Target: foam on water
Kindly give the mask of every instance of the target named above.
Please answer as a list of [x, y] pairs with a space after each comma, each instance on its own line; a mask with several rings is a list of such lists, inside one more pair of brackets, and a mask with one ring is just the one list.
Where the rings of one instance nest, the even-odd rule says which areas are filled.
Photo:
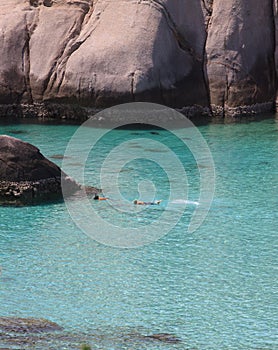
[[170, 202], [173, 204], [186, 204], [195, 205], [199, 205], [199, 202], [195, 201], [193, 201], [185, 199], [176, 199]]

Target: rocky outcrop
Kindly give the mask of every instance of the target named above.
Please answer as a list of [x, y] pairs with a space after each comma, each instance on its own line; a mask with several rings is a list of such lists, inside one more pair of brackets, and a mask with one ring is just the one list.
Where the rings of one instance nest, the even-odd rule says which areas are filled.
[[71, 194], [80, 189], [80, 186], [72, 179], [62, 172], [58, 166], [45, 158], [35, 146], [12, 137], [4, 135], [0, 137], [0, 203], [5, 204], [27, 204], [40, 203], [47, 200], [58, 199], [62, 198], [62, 181], [66, 193]]
[[0, 3], [0, 50], [1, 54], [0, 75], [0, 116], [27, 116], [83, 119], [99, 109], [125, 102], [140, 101], [156, 102], [186, 111], [195, 107], [198, 114], [200, 109], [209, 114], [212, 106], [215, 113], [236, 115], [245, 111], [249, 113], [265, 110], [273, 110], [276, 92], [274, 55], [275, 47], [275, 36], [273, 0], [254, 0], [250, 5], [244, 0], [223, 1], [219, 0], [116, 0], [11, 0]]

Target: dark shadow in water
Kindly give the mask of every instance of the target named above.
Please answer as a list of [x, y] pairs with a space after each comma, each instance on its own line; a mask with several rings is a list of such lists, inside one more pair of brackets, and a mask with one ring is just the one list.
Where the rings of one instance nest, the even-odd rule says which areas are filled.
[[14, 130], [10, 129], [12, 130], [7, 130], [7, 133], [10, 134], [17, 135], [24, 134], [28, 134], [29, 132], [30, 131], [16, 129]]
[[46, 118], [42, 119], [36, 118], [21, 118], [11, 117], [1, 118], [0, 116], [0, 126], [13, 125], [27, 125], [31, 124], [40, 125], [80, 125], [85, 121], [83, 120], [79, 120], [81, 121], [75, 120], [60, 119]]
[[32, 201], [27, 202], [17, 199], [19, 200], [10, 200], [0, 199], [0, 207], [9, 207], [20, 208], [25, 207], [42, 206], [46, 206], [64, 202], [64, 199], [59, 197], [56, 198], [55, 196], [52, 198], [42, 200], [37, 200], [33, 199]]
[[[196, 126], [203, 126], [211, 124], [231, 124], [257, 122], [268, 119], [278, 120], [278, 113], [270, 113], [265, 113], [248, 116], [243, 115], [242, 117], [231, 118], [227, 118], [203, 116], [195, 116], [190, 121]], [[51, 118], [40, 119], [36, 118], [20, 118], [10, 117], [8, 118], [0, 118], [0, 126], [15, 125], [26, 125], [30, 124], [49, 125], [79, 125], [83, 124], [84, 120], [75, 120], [59, 119], [59, 120]], [[116, 129], [128, 130], [163, 130], [163, 129], [155, 125], [143, 123], [131, 123], [119, 127]], [[91, 123], [89, 126], [96, 128], [108, 128], [114, 123], [109, 123], [109, 121], [102, 123], [96, 121]], [[12, 130], [6, 131], [12, 134], [24, 134], [29, 132], [18, 129]], [[177, 122], [173, 129], [186, 127], [185, 118], [184, 121], [180, 124]], [[156, 135], [155, 131], [151, 133]]]
[[55, 154], [51, 156], [50, 157], [50, 158], [55, 159], [69, 159], [72, 157], [66, 156], [65, 156], [62, 154]]

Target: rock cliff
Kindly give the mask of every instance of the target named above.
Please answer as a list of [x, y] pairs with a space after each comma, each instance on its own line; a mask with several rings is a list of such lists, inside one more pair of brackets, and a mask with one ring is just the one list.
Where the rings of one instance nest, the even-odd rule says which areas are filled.
[[139, 101], [156, 102], [180, 109], [192, 111], [192, 106], [198, 111], [223, 115], [236, 115], [243, 112], [250, 113], [273, 109], [276, 95], [275, 50], [275, 7], [272, 0], [255, 0], [251, 3], [244, 0], [78, 0], [11, 0], [0, 3], [0, 50], [1, 54], [0, 73], [0, 116], [20, 115], [85, 118], [95, 110], [124, 102]]

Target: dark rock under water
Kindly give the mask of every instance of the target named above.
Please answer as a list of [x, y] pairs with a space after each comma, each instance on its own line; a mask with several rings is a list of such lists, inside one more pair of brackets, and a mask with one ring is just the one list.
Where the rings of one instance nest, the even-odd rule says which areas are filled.
[[28, 318], [6, 317], [0, 317], [0, 331], [4, 331], [7, 333], [17, 333], [19, 334], [38, 333], [56, 331], [61, 331], [63, 328], [57, 324], [48, 320], [44, 319]]
[[104, 348], [114, 347], [119, 348], [124, 344], [124, 348], [149, 349], [151, 343], [155, 343], [159, 342], [168, 346], [171, 344], [183, 345], [181, 340], [176, 335], [167, 333], [156, 333], [148, 335], [144, 335], [136, 332], [132, 333], [117, 332], [110, 331], [107, 333], [91, 332], [93, 333], [82, 333], [68, 332], [56, 323], [45, 319], [10, 317], [0, 317], [0, 346], [17, 346], [18, 349], [29, 349], [38, 348], [43, 350], [63, 348], [74, 350], [79, 349], [83, 343], [93, 347], [96, 343]]

